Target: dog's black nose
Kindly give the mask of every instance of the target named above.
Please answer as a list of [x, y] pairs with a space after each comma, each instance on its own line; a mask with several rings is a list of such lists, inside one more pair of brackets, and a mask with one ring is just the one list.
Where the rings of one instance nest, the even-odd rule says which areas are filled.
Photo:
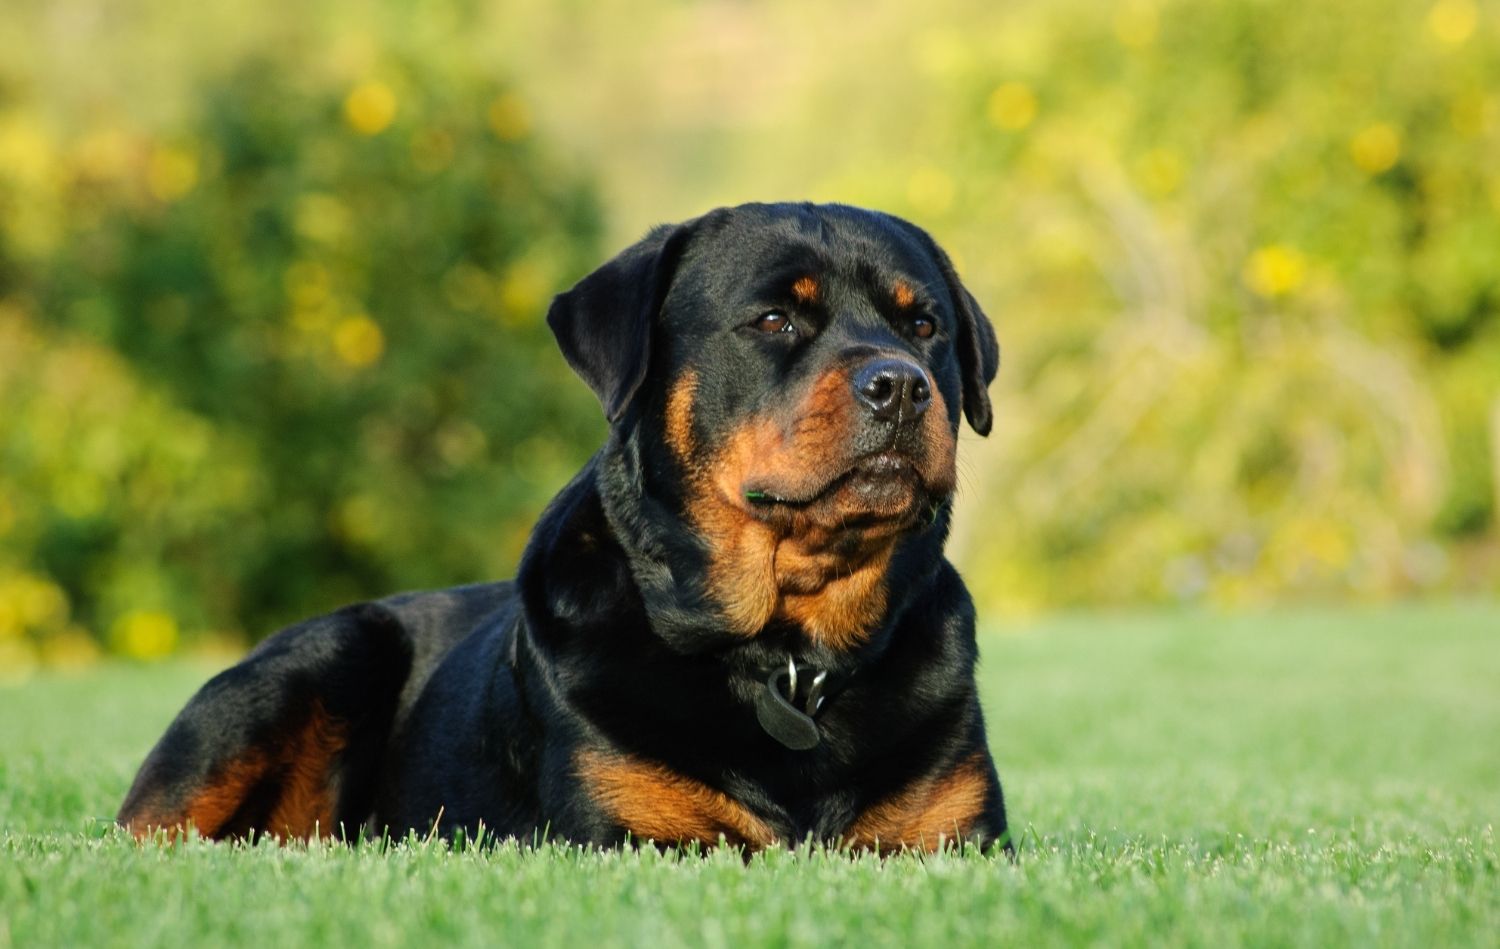
[[901, 422], [914, 420], [922, 414], [931, 402], [931, 388], [925, 371], [913, 361], [899, 358], [880, 358], [869, 361], [855, 373], [852, 382], [857, 398], [869, 407], [876, 418], [882, 421]]

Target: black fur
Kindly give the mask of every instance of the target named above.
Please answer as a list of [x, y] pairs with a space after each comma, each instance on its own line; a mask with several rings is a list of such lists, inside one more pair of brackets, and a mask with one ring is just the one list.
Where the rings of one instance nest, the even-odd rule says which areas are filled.
[[[942, 252], [923, 231], [889, 216], [842, 206], [747, 205], [655, 231], [556, 299], [547, 318], [569, 363], [597, 394], [612, 424], [607, 444], [557, 496], [537, 523], [515, 581], [399, 596], [341, 611], [281, 631], [198, 692], [148, 757], [119, 815], [136, 830], [185, 823], [206, 788], [220, 787], [238, 762], [272, 758], [317, 705], [347, 738], [323, 766], [336, 833], [457, 833], [618, 845], [631, 828], [578, 770], [584, 749], [648, 763], [722, 793], [784, 840], [841, 842], [868, 809], [937, 783], [972, 762], [983, 782], [983, 802], [961, 833], [986, 845], [1006, 842], [1006, 822], [974, 685], [974, 612], [963, 582], [941, 554], [951, 510], [949, 492], [923, 497], [924, 516], [899, 534], [887, 571], [885, 610], [865, 635], [850, 643], [820, 641], [780, 614], [751, 635], [729, 628], [710, 580], [711, 544], [694, 520], [696, 461], [674, 453], [666, 433], [671, 386], [689, 368], [695, 376], [691, 435], [706, 452], [832, 367], [884, 352], [913, 360], [929, 375], [956, 433], [960, 408], [981, 434], [992, 425], [986, 388], [999, 363], [993, 330]], [[823, 741], [807, 752], [784, 748], [758, 725], [753, 704], [768, 675], [789, 661], [829, 672], [837, 688], [816, 718]], [[291, 782], [285, 767], [268, 769], [220, 826], [198, 828], [212, 837], [283, 831], [270, 820]], [[883, 292], [894, 279], [911, 285], [938, 332], [919, 339]], [[791, 312], [800, 334], [785, 340], [756, 332], [752, 324], [768, 308]], [[786, 285], [803, 273], [818, 274], [822, 295], [816, 307], [786, 298]], [[871, 427], [840, 433], [852, 446], [902, 445], [901, 434]]]

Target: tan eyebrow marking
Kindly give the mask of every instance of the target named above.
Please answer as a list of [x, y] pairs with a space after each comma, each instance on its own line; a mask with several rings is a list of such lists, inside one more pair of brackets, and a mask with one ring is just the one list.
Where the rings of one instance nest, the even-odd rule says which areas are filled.
[[816, 301], [820, 292], [820, 288], [816, 279], [811, 276], [803, 276], [793, 283], [791, 289], [792, 294], [799, 302], [808, 303]]
[[916, 298], [914, 290], [909, 284], [904, 281], [897, 281], [892, 289], [892, 295], [897, 306], [903, 308], [911, 307], [915, 302]]

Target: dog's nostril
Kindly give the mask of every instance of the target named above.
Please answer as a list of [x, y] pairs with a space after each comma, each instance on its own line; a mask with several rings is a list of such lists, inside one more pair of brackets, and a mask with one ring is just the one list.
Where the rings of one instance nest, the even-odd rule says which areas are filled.
[[889, 403], [895, 393], [894, 381], [887, 375], [882, 374], [870, 379], [862, 388], [862, 393], [873, 403]]
[[909, 360], [897, 358], [883, 358], [870, 361], [857, 371], [852, 381], [856, 394], [870, 409], [878, 420], [902, 422], [914, 419], [925, 410], [931, 399], [931, 387], [925, 372], [921, 367]]

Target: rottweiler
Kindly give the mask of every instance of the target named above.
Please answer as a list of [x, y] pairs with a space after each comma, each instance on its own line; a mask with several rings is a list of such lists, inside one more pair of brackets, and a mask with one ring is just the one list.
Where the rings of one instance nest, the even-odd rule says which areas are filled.
[[193, 828], [204, 837], [346, 838], [409, 834], [583, 844], [731, 845], [748, 851], [809, 841], [858, 850], [934, 849], [959, 842], [1009, 849], [1005, 812], [975, 685], [975, 612], [963, 582], [942, 553], [952, 514], [960, 412], [980, 435], [992, 428], [988, 388], [1000, 361], [994, 330], [944, 252], [922, 229], [895, 217], [844, 205], [747, 204], [656, 229], [556, 298], [546, 318], [568, 363], [597, 395], [611, 425], [605, 445], [547, 507], [533, 531], [514, 580], [400, 595], [344, 608], [279, 631], [190, 699], [146, 759], [117, 816], [137, 836]]

